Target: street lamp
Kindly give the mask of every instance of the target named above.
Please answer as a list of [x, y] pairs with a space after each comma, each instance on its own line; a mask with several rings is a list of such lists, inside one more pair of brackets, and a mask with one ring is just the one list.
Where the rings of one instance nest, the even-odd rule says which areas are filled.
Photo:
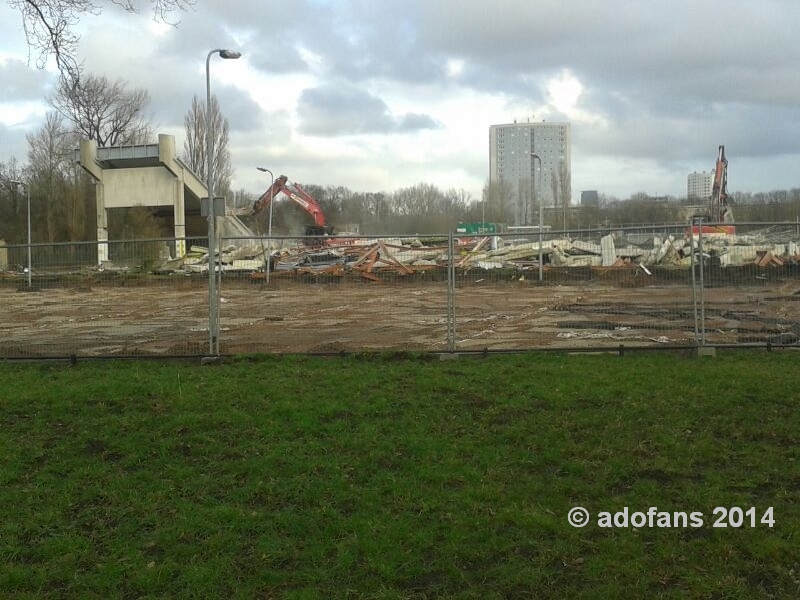
[[[538, 218], [539, 240], [538, 273], [539, 281], [543, 281], [543, 251], [542, 246], [543, 242], [542, 238], [543, 220], [543, 214], [541, 202], [539, 199], [538, 204], [539, 213]], [[536, 172], [534, 167], [533, 187], [534, 189], [534, 198], [538, 200], [537, 189], [535, 183], [535, 176]], [[542, 167], [541, 163], [541, 159], [538, 154], [532, 153], [530, 157], [539, 161], [539, 171]]]
[[485, 191], [482, 195], [482, 203], [481, 209], [482, 207], [481, 226], [485, 228], [485, 206], [486, 196], [491, 188], [491, 187]]
[[30, 187], [29, 185], [23, 182], [14, 180], [9, 180], [10, 183], [16, 186], [23, 186], [26, 188], [27, 196], [27, 283], [29, 290], [32, 286], [32, 270], [31, 247], [31, 210]]
[[237, 59], [241, 57], [241, 52], [225, 49], [215, 49], [208, 52], [206, 60], [206, 108], [205, 123], [207, 166], [208, 214], [209, 297], [209, 354], [214, 355], [219, 354], [218, 333], [218, 311], [216, 293], [216, 276], [215, 223], [213, 166], [211, 118], [210, 65], [210, 57], [217, 53], [224, 59]]
[[257, 167], [257, 170], [269, 173], [271, 178], [269, 206], [268, 231], [268, 246], [270, 250], [267, 257], [266, 276], [266, 283], [269, 284], [270, 282], [271, 247], [272, 243], [271, 237], [272, 229], [272, 220], [274, 176], [271, 170], [261, 167]]

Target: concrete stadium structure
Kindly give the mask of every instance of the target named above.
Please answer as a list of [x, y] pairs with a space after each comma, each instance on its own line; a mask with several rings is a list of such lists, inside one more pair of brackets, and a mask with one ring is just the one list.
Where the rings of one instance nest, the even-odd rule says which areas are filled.
[[98, 264], [109, 260], [108, 210], [141, 206], [156, 208], [172, 220], [176, 241], [175, 250], [176, 258], [186, 254], [187, 216], [200, 216], [200, 199], [208, 196], [206, 184], [183, 162], [176, 155], [174, 135], [159, 134], [157, 144], [99, 148], [94, 140], [82, 140], [75, 160], [96, 182]]

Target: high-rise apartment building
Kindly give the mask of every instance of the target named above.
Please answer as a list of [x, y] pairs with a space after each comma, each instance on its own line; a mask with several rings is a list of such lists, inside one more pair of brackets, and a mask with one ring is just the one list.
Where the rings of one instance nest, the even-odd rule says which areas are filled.
[[711, 197], [714, 175], [713, 169], [709, 174], [704, 171], [700, 173], [696, 172], [690, 173], [687, 178], [687, 199], [707, 200]]
[[527, 225], [536, 223], [539, 201], [544, 206], [569, 206], [571, 193], [571, 160], [570, 123], [529, 122], [505, 124], [490, 126], [489, 176], [491, 185], [502, 183], [503, 192], [513, 201], [515, 209], [513, 218], [515, 225]]

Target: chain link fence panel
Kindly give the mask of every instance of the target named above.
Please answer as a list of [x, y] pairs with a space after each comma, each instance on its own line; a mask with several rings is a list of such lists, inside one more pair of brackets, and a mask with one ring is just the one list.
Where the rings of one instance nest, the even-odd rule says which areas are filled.
[[735, 224], [735, 236], [689, 223], [635, 228], [556, 231], [520, 228], [489, 236], [400, 236], [222, 237], [215, 263], [218, 297], [209, 298], [209, 259], [204, 239], [186, 240], [187, 255], [175, 259], [176, 239], [121, 241], [31, 245], [31, 272], [27, 271], [28, 245], [0, 247], [0, 356], [10, 358], [145, 356], [196, 356], [209, 354], [209, 302], [219, 303], [219, 349], [222, 354], [265, 353], [328, 353], [397, 350], [408, 351], [493, 351], [557, 348], [577, 350], [715, 345], [794, 345], [800, 343], [800, 283], [798, 277], [800, 232], [796, 223]]
[[392, 350], [415, 351], [447, 351], [447, 271], [441, 260], [447, 254], [447, 236], [370, 237], [366, 236], [315, 237], [230, 238], [224, 240], [220, 292], [220, 351], [224, 354], [259, 352], [305, 352], [326, 353]]

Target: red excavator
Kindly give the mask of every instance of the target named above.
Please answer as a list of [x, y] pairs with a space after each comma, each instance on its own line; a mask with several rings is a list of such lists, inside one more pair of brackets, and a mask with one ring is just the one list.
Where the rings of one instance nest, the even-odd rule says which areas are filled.
[[285, 175], [281, 175], [275, 180], [270, 188], [254, 203], [251, 215], [256, 215], [270, 205], [281, 192], [300, 206], [314, 218], [314, 225], [307, 225], [305, 232], [306, 236], [318, 236], [333, 235], [334, 229], [326, 224], [325, 217], [318, 202], [298, 184], [290, 182]]
[[727, 170], [728, 162], [725, 156], [724, 146], [720, 144], [718, 157], [715, 168], [711, 199], [711, 217], [713, 221], [720, 223], [729, 223], [733, 222], [733, 216], [730, 208], [728, 204], [727, 183]]
[[[728, 203], [727, 182], [727, 171], [728, 161], [725, 155], [725, 146], [720, 144], [715, 168], [708, 214], [698, 215], [704, 218], [708, 223], [702, 225], [703, 234], [732, 235], [736, 233], [733, 224], [733, 213]], [[692, 225], [692, 233], [699, 233], [699, 226]]]

